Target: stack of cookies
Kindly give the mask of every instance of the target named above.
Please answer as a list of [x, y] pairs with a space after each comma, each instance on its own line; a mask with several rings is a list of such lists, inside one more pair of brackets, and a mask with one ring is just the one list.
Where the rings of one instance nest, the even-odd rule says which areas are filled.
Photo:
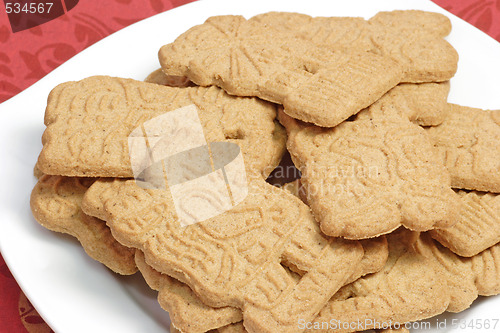
[[49, 229], [75, 236], [89, 255], [119, 274], [132, 274], [139, 270], [172, 320], [172, 330], [183, 332], [301, 332], [305, 330], [351, 332], [373, 329], [406, 332], [405, 324], [447, 312], [466, 310], [478, 296], [500, 294], [500, 112], [448, 104], [449, 81], [457, 70], [458, 54], [445, 39], [452, 27], [444, 15], [419, 11], [381, 12], [369, 19], [346, 17], [311, 17], [303, 14], [270, 12], [247, 19], [240, 16], [218, 16], [190, 29], [159, 51], [160, 68], [144, 81], [102, 76], [64, 83], [54, 88], [48, 97], [42, 148], [35, 170], [39, 180], [31, 195], [31, 208], [38, 223]]

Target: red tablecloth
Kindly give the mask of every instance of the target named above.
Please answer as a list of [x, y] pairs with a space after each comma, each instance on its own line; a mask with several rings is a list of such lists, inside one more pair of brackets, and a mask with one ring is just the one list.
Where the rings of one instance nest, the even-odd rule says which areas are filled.
[[[63, 0], [60, 10], [61, 16], [41, 25], [13, 33], [12, 30], [23, 28], [23, 23], [7, 16], [5, 8], [0, 5], [0, 103], [30, 86], [62, 63], [89, 46], [110, 34], [137, 21], [186, 3], [193, 0], [123, 0], [93, 1]], [[52, 332], [20, 290], [0, 255], [0, 333], [32, 332]], [[437, 4], [481, 29], [500, 42], [500, 0], [433, 0]]]

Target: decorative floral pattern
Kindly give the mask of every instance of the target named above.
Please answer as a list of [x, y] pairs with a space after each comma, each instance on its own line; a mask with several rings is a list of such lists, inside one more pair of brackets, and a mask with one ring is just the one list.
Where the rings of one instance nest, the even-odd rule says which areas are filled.
[[44, 321], [23, 293], [20, 293], [18, 307], [19, 314], [21, 321], [25, 328], [29, 333], [55, 333]]
[[19, 288], [0, 254], [0, 332], [26, 333], [27, 332], [22, 323], [18, 310], [18, 303], [21, 292]]
[[[13, 34], [3, 10], [0, 17], [0, 103], [15, 95], [28, 87], [71, 57], [109, 34], [137, 21], [155, 14], [192, 1], [193, 0], [151, 0], [147, 1], [131, 0], [101, 1], [98, 7], [91, 1], [80, 1], [76, 7], [65, 15], [40, 26]], [[25, 299], [0, 255], [0, 331], [13, 332], [51, 332], [46, 324], [38, 323], [38, 315]], [[474, 25], [500, 42], [500, 0], [465, 0], [461, 1], [443, 0], [432, 0], [437, 4]]]

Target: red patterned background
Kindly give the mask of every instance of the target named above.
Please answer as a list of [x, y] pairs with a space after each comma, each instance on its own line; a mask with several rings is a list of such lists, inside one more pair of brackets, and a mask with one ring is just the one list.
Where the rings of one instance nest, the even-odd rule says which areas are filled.
[[[7, 0], [0, 3], [0, 103], [22, 91], [43, 77], [55, 68], [79, 52], [110, 34], [135, 22], [194, 0], [125, 0], [89, 1], [65, 0], [66, 7], [72, 8], [68, 4], [77, 2], [76, 6], [65, 14], [39, 26], [13, 33], [4, 5]], [[0, 255], [0, 333], [52, 332], [20, 290]], [[500, 0], [433, 0], [437, 4], [479, 28], [500, 42]]]

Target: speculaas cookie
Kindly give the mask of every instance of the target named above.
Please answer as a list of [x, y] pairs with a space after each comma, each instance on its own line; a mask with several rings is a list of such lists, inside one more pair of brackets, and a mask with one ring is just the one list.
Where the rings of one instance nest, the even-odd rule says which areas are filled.
[[500, 193], [500, 110], [484, 110], [451, 104], [446, 118], [443, 123], [437, 126], [427, 128], [427, 131], [440, 155], [441, 162], [446, 166], [450, 173], [453, 187], [463, 189]]
[[412, 123], [406, 118], [395, 115], [388, 117], [380, 117], [347, 121], [334, 128], [326, 129], [298, 122], [280, 111], [279, 117], [288, 132], [287, 146], [295, 165], [302, 171], [301, 181], [307, 193], [307, 201], [323, 232], [328, 235], [353, 239], [364, 239], [388, 233], [403, 225], [411, 230], [422, 231], [449, 226], [456, 222], [455, 218], [458, 205], [456, 195], [450, 187], [449, 174], [440, 162], [429, 139], [422, 128]]
[[326, 332], [335, 329], [339, 332], [351, 332], [375, 328], [382, 323], [393, 325], [399, 324], [403, 326], [406, 322], [424, 319], [444, 312], [447, 308], [450, 301], [450, 297], [446, 283], [427, 258], [417, 252], [414, 247], [419, 236], [418, 232], [412, 232], [401, 228], [387, 236], [389, 247], [389, 257], [385, 267], [380, 272], [366, 276], [342, 288], [321, 312], [312, 324], [316, 323], [317, 332]]
[[[204, 332], [218, 327], [220, 331], [225, 331], [231, 328], [236, 329], [239, 325], [235, 324], [243, 320], [241, 310], [233, 307], [225, 307], [215, 308], [205, 305], [188, 286], [167, 275], [159, 273], [146, 263], [143, 252], [137, 250], [135, 257], [136, 264], [150, 287], [155, 290], [159, 291], [158, 300], [163, 309], [169, 312], [172, 322], [184, 333]], [[344, 283], [347, 284], [365, 275], [377, 272], [383, 268], [388, 256], [388, 247], [386, 237], [381, 237], [373, 239], [360, 241], [363, 247], [364, 254], [362, 259], [350, 278]], [[298, 281], [301, 277], [296, 275], [291, 271], [288, 272]], [[243, 323], [239, 324], [243, 327]]]
[[141, 251], [137, 250], [135, 258], [136, 264], [149, 286], [154, 290], [159, 291], [158, 297], [158, 301], [162, 308], [169, 312], [170, 319], [181, 331], [185, 333], [204, 332], [231, 324], [239, 322], [243, 319], [241, 310], [234, 307], [222, 307], [216, 308], [205, 305], [195, 293], [185, 284], [165, 274], [161, 274], [146, 263], [144, 255]]
[[357, 119], [389, 116], [396, 115], [408, 117], [409, 120], [421, 126], [435, 126], [441, 124], [445, 119], [449, 109], [449, 105], [447, 99], [450, 87], [449, 81], [438, 83], [429, 83], [413, 84], [407, 83], [397, 85], [368, 108], [357, 115]]
[[68, 234], [78, 239], [87, 254], [92, 258], [102, 263], [116, 273], [127, 275], [135, 273], [137, 269], [134, 262], [134, 250], [126, 247], [117, 242], [112, 236], [110, 230], [103, 221], [85, 214], [81, 209], [81, 202], [85, 192], [96, 179], [42, 175], [33, 189], [30, 202], [33, 215], [38, 222], [47, 229], [58, 232]]
[[462, 204], [457, 223], [450, 227], [441, 229], [437, 229], [430, 231], [430, 235], [435, 239], [455, 253], [464, 257], [472, 257], [492, 246], [500, 242], [500, 195], [497, 194], [471, 191], [472, 192], [458, 191]]
[[[245, 333], [247, 332], [244, 327], [242, 322], [238, 322], [240, 323], [236, 323], [225, 326], [216, 330], [217, 333]], [[380, 329], [372, 330], [373, 332], [378, 333], [407, 333], [411, 332], [402, 325], [399, 329], [394, 328]], [[173, 333], [178, 333], [181, 331], [175, 331], [174, 329]], [[216, 333], [214, 332], [209, 332], [212, 333]], [[363, 332], [358, 332], [361, 333]]]
[[296, 118], [323, 126], [334, 126], [373, 103], [391, 88], [400, 82], [403, 74], [399, 64], [388, 57], [363, 50], [335, 51], [328, 47], [320, 46], [309, 40], [296, 36], [292, 33], [278, 30], [254, 20], [246, 20], [240, 16], [218, 16], [209, 18], [204, 24], [193, 27], [179, 37], [176, 41], [161, 48], [159, 58], [163, 70], [166, 74], [185, 76], [200, 86], [218, 85], [231, 94], [242, 96], [255, 96], [284, 105], [287, 113]]
[[261, 24], [283, 32], [290, 32], [299, 37], [312, 42], [316, 45], [335, 50], [360, 50], [372, 52], [386, 56], [396, 61], [403, 68], [404, 74], [401, 82], [439, 82], [449, 80], [455, 73], [457, 69], [458, 55], [456, 51], [444, 38], [451, 30], [451, 24], [447, 16], [437, 13], [413, 10], [400, 11], [380, 12], [368, 21], [358, 17], [312, 17], [303, 14], [280, 12], [271, 12], [255, 16], [251, 19]]
[[[146, 261], [157, 270], [173, 277], [188, 285], [205, 304], [215, 307], [232, 306], [242, 309], [245, 326], [249, 331], [297, 331], [296, 322], [298, 316], [312, 319], [336, 291], [347, 281], [362, 258], [364, 252], [361, 245], [356, 242], [328, 238], [322, 235], [307, 206], [290, 194], [256, 179], [249, 187], [246, 199], [232, 209], [211, 219], [184, 227], [180, 227], [169, 191], [140, 188], [134, 181], [96, 182], [85, 195], [103, 203], [103, 213], [115, 236], [121, 243], [140, 249], [145, 253]], [[297, 283], [280, 263], [303, 274]]]
[[451, 312], [460, 312], [468, 308], [471, 304], [479, 295], [488, 296], [500, 294], [500, 244], [497, 244], [470, 258], [464, 258], [458, 256], [434, 240], [427, 234], [423, 234], [415, 245], [418, 252], [427, 258], [445, 282], [451, 298], [447, 310]]
[[230, 142], [238, 144], [242, 152], [247, 174], [261, 173], [265, 178], [279, 162], [284, 151], [285, 134], [281, 126], [274, 121], [276, 116], [276, 106], [254, 98], [242, 98], [230, 96], [218, 88], [189, 87], [185, 88], [169, 87], [127, 79], [98, 76], [75, 82], [63, 83], [52, 90], [49, 97], [45, 117], [46, 130], [42, 138], [43, 148], [38, 160], [38, 166], [44, 173], [71, 176], [133, 177], [128, 140], [131, 134], [147, 121], [182, 107], [194, 105], [203, 128], [203, 133], [207, 142]]
[[399, 33], [409, 35], [417, 33], [439, 37], [446, 37], [450, 33], [452, 28], [450, 20], [445, 15], [433, 12], [417, 10], [394, 10], [392, 11], [383, 11], [379, 12], [369, 20], [370, 23], [388, 27], [388, 28], [397, 29]]

